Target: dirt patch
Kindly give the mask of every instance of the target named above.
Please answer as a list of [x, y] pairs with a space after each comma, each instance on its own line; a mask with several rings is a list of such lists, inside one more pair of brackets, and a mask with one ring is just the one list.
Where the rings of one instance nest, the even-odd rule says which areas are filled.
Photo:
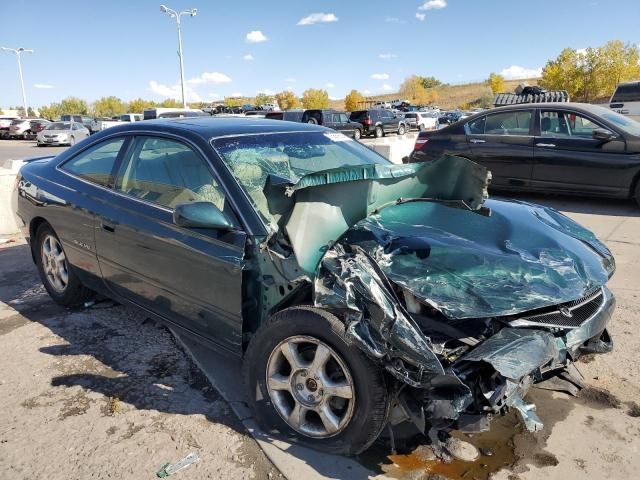
[[83, 415], [87, 412], [91, 405], [91, 400], [87, 397], [85, 392], [81, 390], [71, 397], [68, 397], [63, 400], [63, 406], [58, 417], [62, 420], [71, 416]]
[[16, 314], [5, 318], [0, 317], [0, 336], [7, 334], [14, 330], [30, 323], [31, 322], [20, 314]]
[[627, 413], [630, 417], [636, 418], [640, 418], [640, 406], [638, 403], [634, 402], [628, 402], [627, 404], [628, 408]]
[[579, 392], [578, 397], [591, 407], [596, 408], [621, 408], [621, 402], [616, 396], [601, 388], [593, 387], [586, 387]]

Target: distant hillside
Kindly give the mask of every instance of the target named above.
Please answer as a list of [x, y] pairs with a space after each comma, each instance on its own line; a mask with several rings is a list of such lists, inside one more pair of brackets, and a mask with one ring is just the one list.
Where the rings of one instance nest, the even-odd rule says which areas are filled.
[[[484, 97], [493, 100], [493, 96], [490, 88], [483, 82], [437, 87], [435, 89], [438, 94], [438, 99], [435, 103], [443, 109], [449, 109], [458, 108], [466, 105], [477, 106]], [[531, 85], [536, 85], [539, 79], [535, 78], [531, 79], [511, 80], [505, 82], [505, 92], [512, 92], [519, 84], [524, 83]], [[367, 100], [377, 101], [390, 100], [401, 98], [400, 94], [398, 92], [382, 95], [367, 97]], [[330, 101], [330, 108], [344, 110], [344, 101], [341, 99]]]

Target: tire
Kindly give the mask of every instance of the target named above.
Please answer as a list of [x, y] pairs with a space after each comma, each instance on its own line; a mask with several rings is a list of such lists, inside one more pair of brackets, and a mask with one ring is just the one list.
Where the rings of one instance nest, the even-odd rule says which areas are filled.
[[634, 197], [636, 202], [640, 207], [640, 180], [638, 180], [638, 182], [636, 184]]
[[317, 119], [313, 117], [310, 117], [307, 121], [308, 124], [312, 124], [317, 125], [318, 123]]
[[[68, 262], [61, 243], [59, 239], [49, 224], [44, 223], [36, 230], [34, 249], [34, 255], [41, 280], [45, 288], [54, 301], [59, 304], [65, 306], [72, 306], [79, 305], [91, 298], [92, 294], [90, 290], [83, 286], [74, 271], [72, 266]], [[51, 269], [54, 263], [59, 264], [64, 263], [64, 274], [56, 279], [60, 281], [55, 281], [56, 275], [51, 273]], [[52, 252], [55, 256], [47, 255], [46, 250]], [[49, 262], [48, 267], [44, 262]], [[58, 255], [62, 254], [62, 258]]]
[[70, 139], [69, 144], [71, 146], [75, 145], [76, 141], [75, 142], [75, 137], [72, 136]]
[[361, 133], [360, 129], [356, 129], [354, 132], [353, 137], [355, 140], [359, 140], [360, 139], [362, 134]]
[[398, 135], [404, 135], [406, 133], [406, 129], [404, 125], [402, 124], [401, 124], [398, 129]]
[[380, 138], [384, 136], [384, 131], [382, 127], [378, 125], [378, 126], [375, 127], [375, 138]]
[[421, 123], [418, 127], [419, 132], [423, 132], [425, 130], [425, 126], [422, 124]]
[[[345, 326], [339, 319], [326, 311], [310, 307], [293, 307], [277, 313], [259, 328], [249, 344], [243, 364], [245, 383], [248, 389], [250, 404], [261, 427], [270, 434], [279, 433], [288, 439], [312, 448], [335, 454], [354, 455], [366, 450], [376, 439], [386, 424], [389, 408], [389, 396], [382, 370], [370, 361], [356, 346], [350, 345], [345, 341]], [[323, 358], [329, 358], [321, 369], [313, 371], [313, 361], [322, 345]], [[340, 391], [346, 397], [325, 395], [331, 381], [335, 389], [341, 382]], [[306, 404], [307, 411], [301, 418], [294, 415], [307, 399], [314, 401]], [[328, 407], [331, 414], [324, 414], [325, 422], [314, 409], [325, 413]], [[292, 363], [289, 358], [300, 360]], [[266, 382], [269, 375], [273, 382]], [[285, 356], [283, 349], [290, 354]], [[301, 396], [306, 400], [295, 399]], [[296, 363], [298, 368], [291, 367]]]

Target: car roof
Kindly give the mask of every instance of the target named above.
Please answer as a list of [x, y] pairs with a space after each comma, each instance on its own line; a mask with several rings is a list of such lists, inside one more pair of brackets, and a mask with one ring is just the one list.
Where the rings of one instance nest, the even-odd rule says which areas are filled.
[[327, 128], [316, 125], [290, 121], [263, 119], [252, 116], [247, 117], [227, 117], [223, 118], [209, 117], [189, 117], [177, 119], [169, 119], [147, 120], [115, 126], [105, 130], [110, 132], [151, 131], [170, 131], [177, 134], [180, 130], [195, 133], [207, 140], [216, 137], [253, 134], [297, 132], [302, 131], [326, 131]]

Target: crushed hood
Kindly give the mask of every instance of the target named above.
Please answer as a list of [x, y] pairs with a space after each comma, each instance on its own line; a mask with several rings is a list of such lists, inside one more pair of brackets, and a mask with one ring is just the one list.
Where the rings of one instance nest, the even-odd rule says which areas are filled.
[[481, 215], [467, 209], [454, 208], [438, 203], [415, 201], [389, 206], [355, 224], [339, 241], [345, 245], [357, 245], [369, 253], [391, 281], [405, 288], [450, 318], [462, 318], [508, 316], [581, 298], [606, 283], [614, 268], [613, 258], [609, 250], [588, 231], [555, 210], [522, 202], [489, 200], [484, 203], [491, 211], [490, 215]]

